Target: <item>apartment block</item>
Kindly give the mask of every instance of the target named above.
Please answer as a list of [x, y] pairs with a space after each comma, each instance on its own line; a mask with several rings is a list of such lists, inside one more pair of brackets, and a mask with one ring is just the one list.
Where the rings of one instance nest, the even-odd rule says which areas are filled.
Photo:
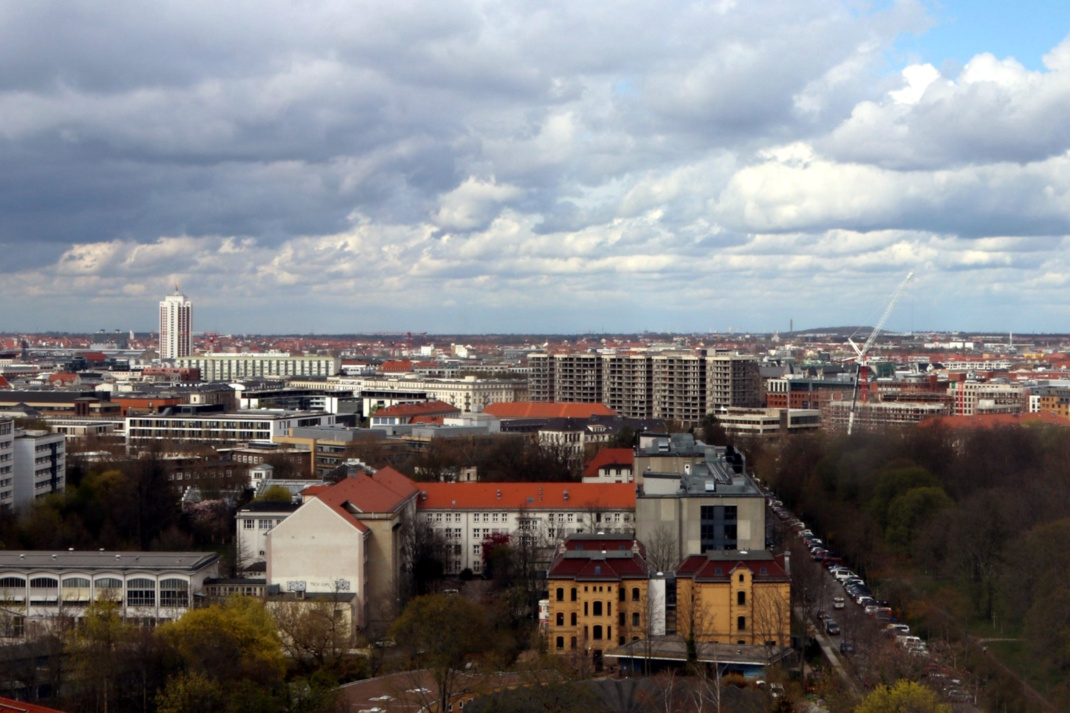
[[309, 355], [293, 356], [284, 352], [270, 352], [268, 353], [208, 354], [194, 357], [176, 358], [175, 365], [179, 368], [199, 370], [202, 381], [230, 381], [249, 378], [293, 377], [326, 377], [337, 375], [341, 369], [341, 361], [339, 357]]

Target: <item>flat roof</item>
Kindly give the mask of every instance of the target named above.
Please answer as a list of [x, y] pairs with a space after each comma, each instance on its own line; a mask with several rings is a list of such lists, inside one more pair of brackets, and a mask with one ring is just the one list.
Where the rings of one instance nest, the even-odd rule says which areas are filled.
[[[786, 649], [761, 645], [725, 644], [702, 642], [696, 642], [697, 659], [701, 662], [753, 666], [764, 666], [780, 658], [786, 653]], [[638, 659], [647, 658], [665, 661], [688, 661], [687, 644], [683, 637], [678, 635], [670, 635], [638, 640], [611, 649], [604, 654], [608, 658], [621, 658]]]
[[219, 560], [219, 554], [200, 552], [154, 552], [80, 551], [60, 550], [56, 551], [0, 551], [0, 569], [15, 570], [63, 569], [108, 570], [156, 570], [175, 569], [197, 571]]

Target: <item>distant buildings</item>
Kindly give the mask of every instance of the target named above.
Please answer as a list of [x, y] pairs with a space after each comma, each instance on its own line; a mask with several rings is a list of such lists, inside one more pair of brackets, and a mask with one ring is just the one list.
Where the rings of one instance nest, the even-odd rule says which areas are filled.
[[764, 404], [758, 357], [719, 350], [708, 351], [700, 349], [655, 352], [532, 354], [528, 356], [531, 372], [529, 378], [530, 398], [535, 401], [603, 403], [624, 417], [665, 419], [694, 424], [706, 415], [731, 407], [758, 407]]
[[173, 360], [189, 356], [192, 352], [192, 304], [184, 295], [179, 293], [177, 283], [174, 294], [166, 296], [160, 303], [159, 338], [159, 355], [161, 359]]
[[210, 354], [194, 357], [187, 353], [176, 359], [176, 366], [183, 369], [198, 369], [202, 380], [227, 382], [241, 379], [295, 377], [327, 377], [337, 375], [341, 369], [341, 361], [340, 357], [310, 355], [294, 356], [285, 352], [270, 352], [266, 353]]

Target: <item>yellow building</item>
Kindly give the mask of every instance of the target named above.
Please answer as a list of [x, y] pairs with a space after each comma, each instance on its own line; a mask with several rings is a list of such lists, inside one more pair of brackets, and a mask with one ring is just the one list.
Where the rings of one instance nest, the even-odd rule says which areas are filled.
[[790, 640], [790, 577], [786, 555], [774, 555], [767, 551], [745, 551], [723, 550], [690, 556], [676, 568], [676, 630], [686, 639], [694, 637], [695, 641], [745, 645], [786, 646]]
[[651, 618], [648, 608], [648, 585], [649, 573], [642, 545], [629, 534], [578, 534], [571, 536], [560, 546], [548, 573], [550, 611], [548, 632], [550, 650], [557, 653], [575, 653], [592, 656], [596, 665], [600, 664], [603, 652], [632, 640], [644, 637]]

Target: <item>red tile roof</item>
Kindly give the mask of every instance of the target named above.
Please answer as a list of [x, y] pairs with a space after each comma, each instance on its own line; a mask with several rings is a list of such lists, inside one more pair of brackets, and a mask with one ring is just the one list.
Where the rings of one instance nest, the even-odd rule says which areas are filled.
[[356, 515], [367, 513], [391, 513], [417, 492], [412, 481], [402, 474], [391, 468], [385, 468], [378, 471], [372, 476], [362, 473], [355, 477], [349, 477], [329, 486], [314, 486], [304, 490], [303, 494], [306, 498], [315, 497], [362, 531], [366, 530], [365, 526], [359, 522]]
[[646, 579], [649, 575], [649, 570], [641, 554], [632, 549], [637, 543], [633, 538], [620, 538], [608, 539], [604, 541], [581, 536], [578, 538], [572, 537], [567, 540], [565, 550], [558, 553], [550, 567], [547, 579], [568, 579], [592, 581], [618, 581], [622, 579]]
[[501, 419], [544, 418], [589, 418], [596, 415], [613, 417], [617, 415], [613, 410], [603, 404], [595, 403], [545, 402], [503, 402], [489, 405], [484, 408], [484, 412]]
[[602, 448], [587, 465], [583, 473], [584, 477], [593, 477], [598, 475], [599, 469], [611, 466], [627, 466], [631, 471], [634, 461], [634, 454], [631, 448]]
[[412, 361], [408, 360], [394, 360], [384, 362], [381, 366], [381, 373], [407, 373], [412, 371], [413, 365]]
[[590, 507], [618, 510], [630, 510], [635, 508], [635, 486], [631, 483], [518, 483], [467, 482], [463, 483], [418, 483], [421, 494], [418, 500], [418, 509], [475, 509], [479, 510], [568, 509], [578, 510]]
[[721, 581], [728, 582], [735, 571], [742, 567], [750, 571], [755, 581], [791, 581], [784, 567], [784, 555], [775, 555], [770, 560], [763, 550], [761, 556], [749, 557], [740, 551], [737, 557], [728, 559], [722, 558], [711, 559], [706, 555], [691, 555], [675, 568], [677, 577], [691, 578], [697, 581], [716, 582]]
[[31, 703], [18, 701], [0, 697], [0, 713], [63, 713], [63, 711]]

